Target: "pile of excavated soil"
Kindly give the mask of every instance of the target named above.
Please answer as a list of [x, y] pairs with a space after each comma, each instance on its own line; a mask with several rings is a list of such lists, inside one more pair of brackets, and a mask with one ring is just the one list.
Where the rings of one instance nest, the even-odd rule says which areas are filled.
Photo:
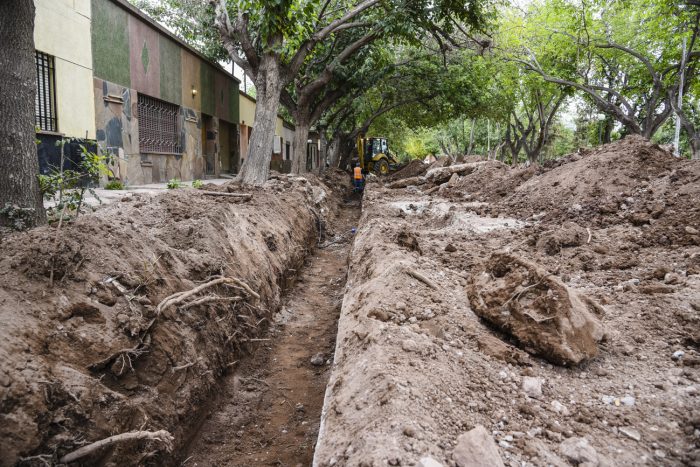
[[492, 214], [501, 213], [523, 217], [541, 214], [545, 221], [558, 222], [568, 219], [598, 227], [626, 224], [643, 227], [647, 234], [642, 242], [663, 244], [700, 245], [699, 225], [692, 223], [700, 218], [700, 171], [697, 162], [677, 159], [661, 148], [639, 137], [631, 136], [617, 142], [565, 158], [557, 163], [541, 168], [507, 170], [502, 177], [502, 183], [487, 184], [488, 188], [475, 189], [481, 174], [473, 173], [460, 182], [462, 194], [473, 192], [476, 197], [485, 191], [489, 202], [498, 199], [489, 193], [506, 195], [500, 204], [492, 209]]
[[[252, 197], [215, 196], [191, 189], [175, 190], [156, 197], [135, 195], [57, 228], [44, 227], [3, 237], [0, 250], [0, 465], [44, 465], [83, 445], [115, 434], [136, 430], [168, 430], [174, 435], [176, 450], [190, 437], [220, 376], [235, 367], [238, 356], [245, 352], [279, 306], [281, 290], [292, 280], [309, 247], [318, 240], [318, 225], [331, 229], [337, 200], [325, 184], [296, 177], [279, 176], [260, 189], [246, 190]], [[168, 464], [171, 458], [156, 441], [135, 441], [103, 449], [81, 460], [86, 465]], [[169, 295], [189, 290], [220, 277], [233, 278], [242, 282], [225, 280], [165, 309], [157, 306]], [[242, 195], [241, 188], [234, 184], [208, 189]]]
[[363, 216], [353, 249], [346, 294], [341, 313], [334, 368], [331, 375], [314, 465], [346, 465], [465, 465], [465, 452], [498, 453], [483, 465], [539, 466], [700, 465], [700, 437], [700, 247], [695, 238], [700, 227], [700, 163], [676, 159], [640, 138], [629, 138], [547, 167], [510, 168], [491, 162], [465, 167], [451, 166], [445, 177], [418, 179], [415, 185], [393, 189], [368, 183], [363, 204]]
[[428, 170], [428, 165], [419, 159], [412, 160], [406, 165], [399, 170], [393, 173], [384, 179], [387, 181], [393, 181], [417, 176], [422, 175]]

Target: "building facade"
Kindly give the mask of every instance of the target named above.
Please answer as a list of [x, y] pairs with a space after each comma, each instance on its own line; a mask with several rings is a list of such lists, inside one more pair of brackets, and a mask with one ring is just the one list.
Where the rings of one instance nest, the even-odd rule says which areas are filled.
[[[77, 139], [66, 148], [69, 164], [63, 167], [76, 168], [80, 160], [80, 144], [85, 145], [107, 156], [111, 177], [131, 186], [167, 181], [171, 179], [191, 180], [237, 173], [247, 154], [255, 112], [255, 99], [239, 91], [239, 80], [218, 65], [207, 59], [125, 0], [35, 0], [36, 12], [35, 34], [37, 74], [36, 113], [38, 148], [41, 169], [44, 174], [61, 163], [61, 149], [55, 143], [64, 138]], [[293, 151], [294, 127], [278, 116], [271, 169], [289, 172]]]
[[217, 176], [224, 172], [235, 172], [240, 163], [237, 124], [239, 119], [238, 80], [214, 63], [210, 62], [141, 12], [124, 0], [92, 0], [92, 35], [93, 79], [96, 137], [100, 149], [110, 156], [113, 175], [131, 185], [164, 182], [173, 178], [188, 180]]
[[35, 105], [35, 123], [38, 143], [37, 147], [41, 173], [45, 174], [60, 165], [62, 148], [55, 143], [64, 138], [76, 139], [75, 144], [68, 144], [64, 149], [64, 167], [75, 169], [80, 161], [80, 144], [88, 144], [96, 137], [94, 102], [92, 88], [91, 15], [91, 0], [35, 0], [35, 30], [34, 34], [37, 86]]

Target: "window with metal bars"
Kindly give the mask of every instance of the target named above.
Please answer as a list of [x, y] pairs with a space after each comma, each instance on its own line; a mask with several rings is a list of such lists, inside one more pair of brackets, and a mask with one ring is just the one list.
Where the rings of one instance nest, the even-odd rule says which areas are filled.
[[35, 123], [36, 127], [43, 131], [58, 132], [56, 109], [55, 63], [53, 56], [35, 50], [36, 74], [36, 80], [37, 84], [35, 100]]
[[156, 153], [177, 154], [181, 153], [179, 133], [179, 107], [175, 105], [139, 93], [137, 106], [138, 112], [139, 142], [140, 151], [144, 153]]

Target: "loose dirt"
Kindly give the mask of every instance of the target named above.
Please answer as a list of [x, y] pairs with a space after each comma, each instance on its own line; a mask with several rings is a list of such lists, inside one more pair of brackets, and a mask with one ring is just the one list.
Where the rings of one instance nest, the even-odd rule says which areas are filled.
[[337, 325], [346, 279], [348, 255], [352, 238], [351, 231], [359, 217], [359, 202], [349, 202], [341, 208], [334, 226], [337, 236], [332, 238], [308, 256], [295, 284], [282, 299], [281, 309], [275, 316], [271, 329], [264, 335], [251, 356], [242, 359], [235, 371], [225, 379], [217, 402], [192, 443], [189, 452], [183, 457], [184, 465], [209, 466], [250, 466], [261, 465], [306, 466], [310, 465], [318, 431], [324, 396], [334, 350]]
[[[45, 465], [84, 445], [115, 434], [138, 430], [169, 430], [178, 448], [196, 431], [198, 418], [218, 387], [218, 382], [242, 356], [260, 345], [256, 342], [279, 306], [284, 285], [294, 277], [309, 250], [325, 235], [333, 235], [333, 220], [339, 200], [331, 188], [315, 178], [276, 176], [261, 189], [246, 190], [252, 197], [211, 196], [196, 190], [175, 190], [159, 196], [133, 195], [63, 226], [60, 232], [53, 226], [2, 237], [0, 265], [0, 465]], [[174, 460], [157, 442], [136, 441], [101, 450], [81, 460], [86, 465], [167, 465]], [[171, 294], [189, 291], [220, 277], [241, 280], [222, 282], [164, 310], [158, 305]], [[205, 187], [225, 193], [242, 195], [241, 186], [233, 184]]]
[[[359, 207], [340, 204], [349, 182], [346, 174], [331, 172], [322, 179], [274, 175], [266, 185], [242, 199], [240, 185], [206, 186], [223, 197], [185, 190], [154, 197], [132, 196], [63, 227], [61, 234], [49, 227], [3, 237], [0, 250], [0, 466], [55, 464], [65, 454], [94, 441], [133, 430], [168, 430], [174, 435], [175, 451], [169, 454], [156, 441], [137, 441], [101, 450], [82, 460], [82, 465], [263, 465], [467, 467], [472, 461], [487, 465], [528, 466], [700, 465], [700, 163], [677, 159], [644, 139], [632, 137], [541, 166], [513, 167], [475, 157], [426, 167], [414, 163], [385, 182], [374, 179], [367, 184], [356, 235], [350, 235]], [[162, 310], [163, 299], [212, 282], [217, 285]]]
[[[590, 151], [577, 153], [547, 166], [510, 168], [496, 161], [468, 162], [430, 170], [407, 185], [368, 183], [363, 202], [363, 214], [352, 252], [347, 291], [341, 312], [334, 365], [314, 462], [316, 466], [444, 465], [464, 467], [464, 453], [497, 451], [505, 466], [700, 465], [700, 163], [680, 160], [643, 139], [633, 137]], [[583, 329], [587, 334], [566, 342]]]

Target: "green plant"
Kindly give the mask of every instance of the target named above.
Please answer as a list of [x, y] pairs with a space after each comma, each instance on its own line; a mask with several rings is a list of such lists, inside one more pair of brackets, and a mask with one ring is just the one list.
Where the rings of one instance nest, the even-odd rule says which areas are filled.
[[174, 179], [170, 179], [167, 183], [167, 188], [170, 189], [176, 189], [180, 188], [182, 184], [181, 183], [180, 179], [176, 178], [172, 178]]
[[31, 223], [33, 217], [34, 209], [32, 208], [22, 208], [15, 205], [7, 204], [2, 208], [0, 208], [0, 216], [3, 216], [11, 221], [10, 226], [15, 230], [21, 231], [27, 229]]
[[107, 190], [123, 190], [124, 188], [124, 184], [119, 180], [110, 180], [110, 181], [106, 183], [104, 188]]
[[101, 205], [101, 200], [89, 183], [96, 183], [100, 175], [105, 174], [107, 170], [103, 157], [89, 151], [81, 144], [81, 161], [79, 165], [80, 171], [68, 170], [63, 170], [63, 147], [68, 140], [61, 140], [56, 144], [62, 146], [61, 167], [53, 168], [48, 175], [39, 175], [38, 180], [43, 197], [48, 201], [52, 201], [53, 205], [46, 210], [49, 222], [68, 220], [72, 218], [77, 218], [82, 211], [86, 192], [91, 193]]
[[203, 187], [204, 183], [199, 179], [197, 179], [192, 182], [192, 187], [196, 189], [200, 189]]

